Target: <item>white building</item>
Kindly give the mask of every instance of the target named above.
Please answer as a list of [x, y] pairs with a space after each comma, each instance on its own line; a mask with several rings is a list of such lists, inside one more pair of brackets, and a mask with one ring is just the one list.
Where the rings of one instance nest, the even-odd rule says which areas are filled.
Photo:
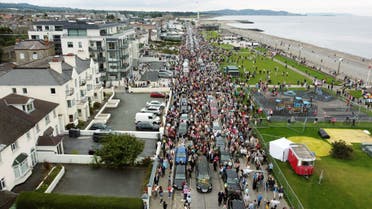
[[98, 70], [98, 64], [91, 59], [84, 60], [74, 55], [69, 54], [62, 57], [49, 57], [45, 59], [33, 62], [11, 70], [0, 71], [0, 97], [13, 93], [36, 98], [60, 104], [57, 110], [59, 121], [59, 125], [63, 127], [68, 124], [72, 123], [77, 126], [78, 120], [87, 121], [90, 116], [89, 103], [91, 106], [95, 102], [103, 103], [103, 89]]
[[138, 51], [138, 43], [135, 39], [135, 32], [133, 28], [128, 27], [128, 25], [124, 23], [106, 23], [102, 21], [98, 22], [78, 21], [50, 21], [46, 22], [38, 22], [34, 23], [33, 30], [28, 32], [29, 38], [36, 39], [43, 39], [47, 37], [56, 42], [55, 44], [60, 48], [63, 54], [75, 54], [84, 59], [91, 58], [98, 62], [99, 70], [102, 74], [104, 80], [120, 80], [128, 75], [133, 65], [133, 60], [138, 59], [139, 55]]
[[40, 150], [63, 154], [63, 147], [62, 136], [58, 136], [64, 128], [59, 126], [57, 110], [59, 104], [15, 94], [10, 94], [0, 100], [0, 176], [0, 190], [11, 190], [13, 187], [26, 181], [28, 177], [32, 174], [32, 170], [38, 161], [36, 153]]

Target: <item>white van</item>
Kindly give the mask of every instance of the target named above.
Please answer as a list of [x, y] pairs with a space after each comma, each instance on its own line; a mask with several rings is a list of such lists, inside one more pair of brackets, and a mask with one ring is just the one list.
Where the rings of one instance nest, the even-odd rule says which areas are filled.
[[138, 112], [137, 114], [136, 112], [135, 121], [136, 125], [139, 122], [147, 122], [159, 124], [160, 122], [160, 117], [159, 117], [154, 113], [148, 113]]

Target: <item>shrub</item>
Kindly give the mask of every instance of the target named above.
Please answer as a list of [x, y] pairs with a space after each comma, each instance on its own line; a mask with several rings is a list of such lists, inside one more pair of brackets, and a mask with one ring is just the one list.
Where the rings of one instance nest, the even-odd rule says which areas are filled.
[[54, 193], [50, 194], [35, 192], [22, 192], [18, 197], [16, 201], [16, 209], [38, 209], [42, 208], [53, 209], [113, 209], [143, 209], [143, 201], [139, 198], [130, 198], [108, 197], [102, 197], [79, 195], [72, 195], [56, 194]]
[[43, 180], [43, 184], [35, 191], [40, 192], [42, 193], [46, 191], [46, 190], [53, 181], [60, 171], [61, 171], [62, 167], [63, 166], [60, 165], [56, 166], [50, 174]]
[[93, 105], [93, 109], [95, 110], [100, 108], [101, 107], [101, 103], [97, 102], [96, 101]]
[[79, 124], [75, 127], [78, 129], [84, 129], [84, 128], [86, 124], [86, 122], [81, 120], [79, 120], [78, 123]]
[[66, 125], [65, 128], [67, 130], [74, 128], [75, 128], [75, 125], [72, 123], [70, 123]]
[[347, 145], [345, 141], [341, 140], [339, 141], [334, 142], [330, 145], [332, 145], [331, 154], [332, 157], [340, 159], [352, 159], [353, 149], [351, 145]]

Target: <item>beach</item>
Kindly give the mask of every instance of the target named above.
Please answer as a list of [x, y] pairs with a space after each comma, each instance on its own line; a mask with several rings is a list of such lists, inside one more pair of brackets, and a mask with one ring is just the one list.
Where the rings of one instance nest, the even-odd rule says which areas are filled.
[[[306, 59], [306, 63], [310, 66], [314, 66], [322, 71], [330, 74], [339, 73], [338, 77], [342, 79], [347, 76], [355, 80], [360, 80], [367, 81], [368, 77], [368, 66], [372, 64], [371, 60], [367, 60], [364, 58], [334, 50], [320, 47], [310, 44], [266, 34], [261, 32], [254, 31], [236, 28], [228, 24], [234, 23], [234, 21], [212, 20], [202, 20], [200, 24], [209, 23], [214, 23], [218, 22], [222, 31], [225, 30], [241, 36], [248, 39], [270, 46], [273, 48], [281, 50], [292, 56], [301, 57], [301, 59]], [[369, 83], [372, 83], [372, 72], [369, 79]]]

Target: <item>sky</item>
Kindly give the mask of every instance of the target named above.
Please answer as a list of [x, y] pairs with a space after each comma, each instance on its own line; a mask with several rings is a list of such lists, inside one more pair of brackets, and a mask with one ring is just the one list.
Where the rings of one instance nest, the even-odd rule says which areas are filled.
[[124, 10], [157, 11], [198, 11], [196, 10], [204, 11], [222, 9], [259, 9], [282, 10], [297, 13], [321, 13], [325, 12], [336, 13], [346, 13], [363, 16], [372, 16], [372, 0], [65, 0], [61, 1], [51, 0], [0, 0], [0, 2], [22, 3], [26, 2], [32, 4], [43, 6], [50, 6], [67, 7], [87, 9]]

